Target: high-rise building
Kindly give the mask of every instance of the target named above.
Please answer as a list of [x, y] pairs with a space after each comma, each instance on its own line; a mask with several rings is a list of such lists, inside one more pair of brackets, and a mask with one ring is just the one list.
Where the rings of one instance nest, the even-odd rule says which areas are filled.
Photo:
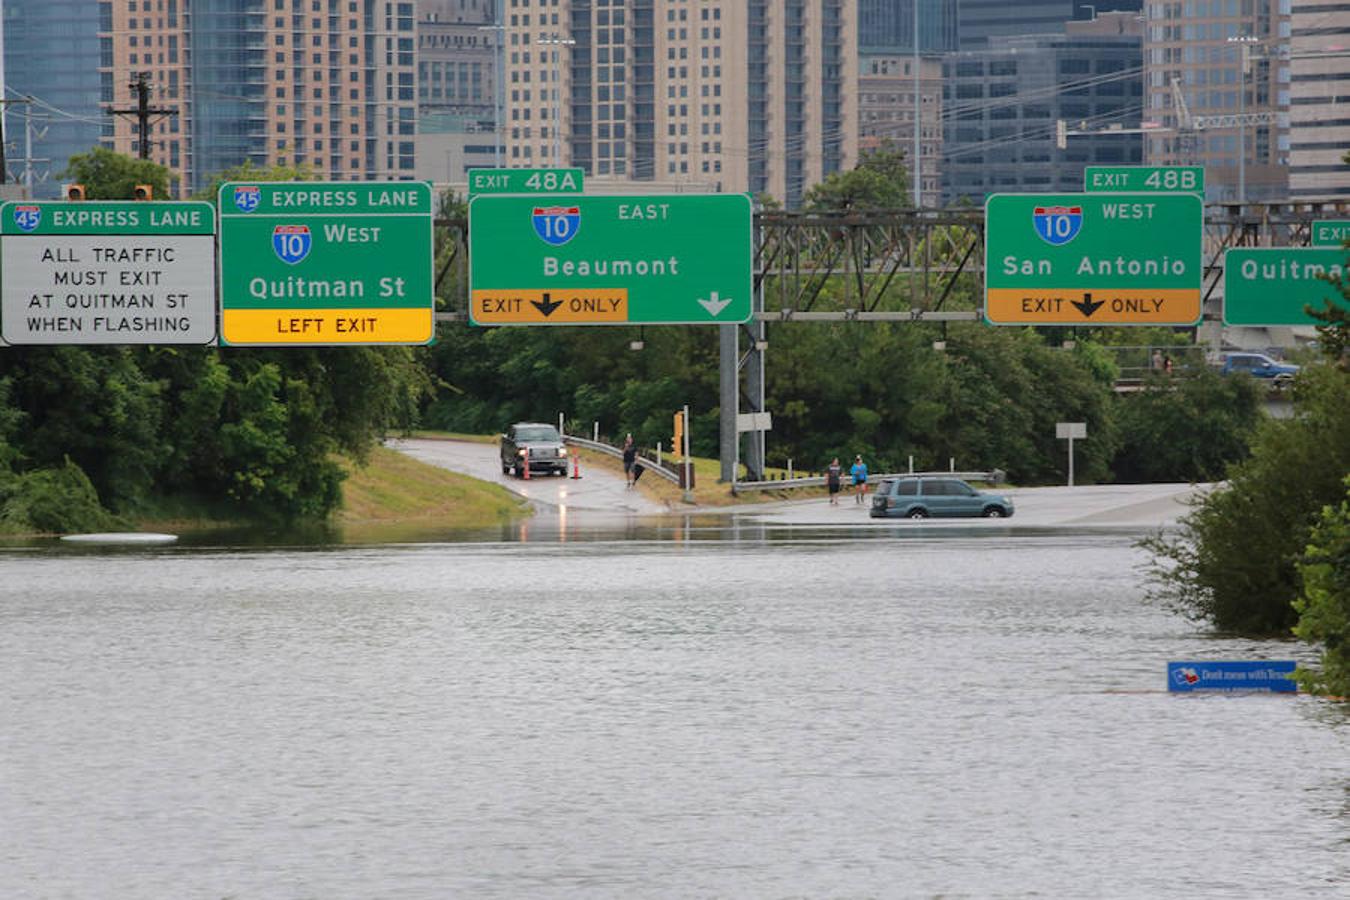
[[860, 52], [864, 54], [896, 55], [913, 52], [914, 14], [917, 1], [919, 16], [920, 52], [934, 55], [958, 50], [957, 0], [858, 0], [858, 28]]
[[[914, 58], [910, 55], [865, 54], [862, 58], [858, 87], [859, 105], [859, 151], [878, 148], [889, 142], [906, 154], [912, 168], [914, 140], [915, 95]], [[943, 129], [941, 117], [943, 85], [942, 57], [921, 55], [919, 65], [920, 129], [921, 205], [936, 206], [940, 201], [940, 166], [942, 151]]]
[[978, 0], [957, 0], [959, 49], [966, 50], [993, 46], [999, 39], [1010, 36], [1032, 34], [1064, 33], [1066, 24], [1069, 20], [1089, 20], [1110, 12], [1141, 11], [1142, 0], [1100, 0], [1096, 3], [1086, 3], [1081, 0]]
[[61, 194], [60, 175], [72, 155], [87, 152], [99, 142], [103, 115], [100, 105], [99, 52], [100, 6], [87, 0], [8, 0], [0, 5], [3, 40], [3, 70], [0, 81], [8, 101], [31, 100], [4, 104], [3, 129], [9, 180], [30, 185], [33, 197], [53, 199]]
[[497, 19], [502, 7], [500, 0], [420, 0], [417, 7], [418, 131], [416, 140], [417, 178], [439, 182], [464, 182], [468, 168], [502, 165], [500, 150], [495, 138], [498, 124], [497, 73], [501, 34]]
[[1146, 141], [1146, 160], [1152, 165], [1204, 165], [1207, 197], [1212, 201], [1284, 199], [1289, 191], [1289, 63], [1286, 50], [1289, 20], [1283, 0], [1214, 0], [1192, 3], [1175, 0], [1148, 0], [1144, 52], [1147, 117], [1164, 129]]
[[1125, 165], [1141, 163], [1143, 142], [1137, 134], [1098, 133], [1071, 137], [1062, 148], [1057, 143], [1057, 122], [1063, 120], [1076, 130], [1095, 131], [1115, 124], [1130, 128], [1138, 123], [1143, 91], [1139, 70], [1141, 39], [1137, 22], [1131, 33], [1078, 33], [1007, 37], [987, 49], [963, 51], [944, 57], [944, 138], [942, 176], [945, 200], [981, 203], [988, 194], [1007, 192], [1082, 192], [1084, 169], [1088, 164]]
[[505, 8], [507, 166], [577, 165], [595, 178], [709, 183], [724, 190], [764, 192], [794, 206], [809, 187], [856, 157], [857, 121], [856, 0], [521, 0]]
[[1343, 0], [1295, 0], [1292, 10], [1290, 53], [1291, 85], [1289, 179], [1290, 199], [1345, 199], [1350, 196], [1350, 166], [1343, 158], [1350, 145], [1350, 9]]
[[109, 143], [120, 152], [138, 154], [142, 139], [148, 140], [147, 155], [180, 175], [182, 191], [199, 190], [222, 170], [248, 162], [258, 165], [306, 165], [332, 181], [413, 177], [417, 107], [414, 4], [408, 0], [217, 0], [202, 3], [168, 0], [99, 0], [102, 14], [102, 100], [112, 109], [132, 109], [136, 98], [131, 86], [142, 73], [151, 86], [150, 105], [167, 111], [151, 117], [147, 135], [141, 136], [136, 115], [116, 115]]

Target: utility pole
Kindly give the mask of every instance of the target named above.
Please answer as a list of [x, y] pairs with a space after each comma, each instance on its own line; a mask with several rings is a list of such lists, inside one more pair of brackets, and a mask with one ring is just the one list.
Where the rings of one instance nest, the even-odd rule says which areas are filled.
[[913, 179], [913, 200], [916, 211], [922, 207], [921, 169], [921, 115], [922, 109], [920, 67], [920, 12], [919, 8], [920, 0], [913, 0], [913, 56], [912, 60], [914, 101], [914, 140], [912, 164], [914, 168]]
[[19, 99], [0, 99], [0, 184], [8, 183], [9, 179], [8, 175], [6, 145], [6, 138], [4, 130], [4, 111], [8, 104], [26, 104], [30, 102], [29, 97]]
[[149, 121], [151, 116], [177, 116], [178, 110], [165, 107], [150, 107], [148, 73], [143, 71], [136, 73], [135, 79], [129, 86], [137, 94], [137, 104], [136, 108], [120, 109], [109, 109], [107, 114], [121, 116], [135, 116], [138, 123], [139, 147], [139, 158], [144, 160], [149, 159], [149, 148], [150, 142]]

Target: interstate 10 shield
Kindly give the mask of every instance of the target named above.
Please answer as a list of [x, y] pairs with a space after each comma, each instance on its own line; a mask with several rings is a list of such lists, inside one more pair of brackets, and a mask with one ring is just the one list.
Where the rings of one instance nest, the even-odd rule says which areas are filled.
[[312, 237], [310, 229], [307, 225], [276, 225], [273, 231], [272, 245], [277, 257], [286, 263], [293, 265], [303, 261], [308, 255], [312, 246]]
[[1077, 236], [1082, 227], [1083, 215], [1082, 206], [1058, 206], [1046, 207], [1038, 206], [1033, 209], [1033, 223], [1037, 233], [1043, 240], [1054, 246], [1061, 246], [1069, 243]]
[[553, 246], [561, 246], [567, 244], [579, 231], [581, 220], [580, 208], [576, 206], [554, 206], [552, 207], [534, 207], [532, 214], [532, 220], [535, 232], [540, 239]]

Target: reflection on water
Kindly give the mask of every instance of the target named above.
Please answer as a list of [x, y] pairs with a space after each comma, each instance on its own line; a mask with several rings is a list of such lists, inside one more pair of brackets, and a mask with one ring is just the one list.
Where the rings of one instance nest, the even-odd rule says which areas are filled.
[[114, 549], [28, 544], [0, 550], [0, 897], [895, 896], [1341, 896], [1346, 879], [1350, 726], [1345, 709], [1305, 697], [1171, 697], [1163, 689], [1168, 658], [1311, 657], [1301, 644], [1216, 638], [1140, 600], [1139, 556], [1128, 536], [972, 528], [795, 529], [718, 516], [631, 523], [518, 524], [481, 534], [403, 534], [396, 544], [343, 544], [344, 535], [188, 535], [174, 547]]

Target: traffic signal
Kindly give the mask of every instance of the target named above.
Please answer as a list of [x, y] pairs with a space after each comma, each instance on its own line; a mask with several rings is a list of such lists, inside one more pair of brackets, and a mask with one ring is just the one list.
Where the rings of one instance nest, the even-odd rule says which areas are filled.
[[66, 200], [71, 201], [84, 201], [86, 198], [85, 186], [81, 184], [69, 184], [64, 186], [64, 192]]
[[153, 199], [153, 189], [152, 185], [144, 184], [137, 184], [134, 189], [134, 200], [139, 201], [148, 201]]
[[1067, 129], [1066, 122], [1062, 119], [1056, 121], [1056, 146], [1060, 149], [1067, 149]]
[[675, 412], [673, 419], [672, 453], [677, 456], [682, 455], [683, 451], [684, 421], [682, 412]]

